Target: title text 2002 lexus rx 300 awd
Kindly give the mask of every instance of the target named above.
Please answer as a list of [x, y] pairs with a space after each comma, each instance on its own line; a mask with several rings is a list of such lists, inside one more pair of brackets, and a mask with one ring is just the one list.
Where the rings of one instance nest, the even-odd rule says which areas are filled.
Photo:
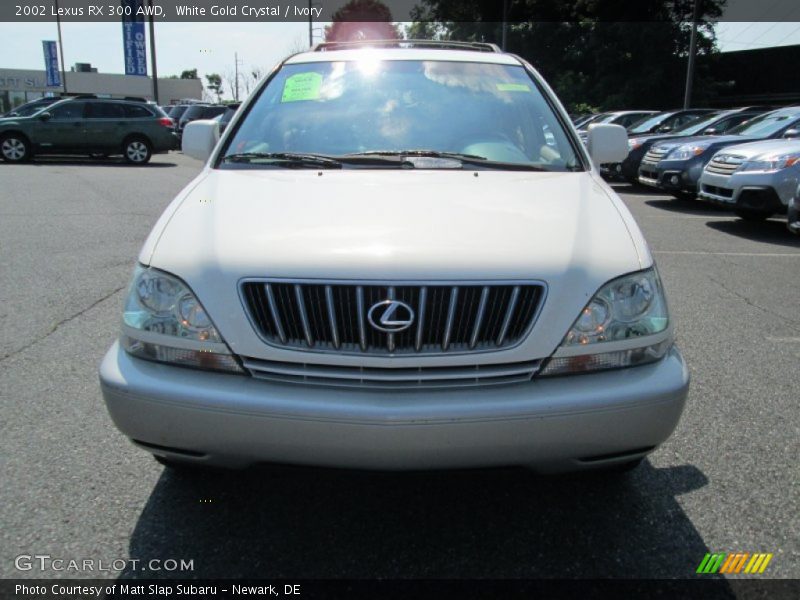
[[488, 45], [404, 44], [328, 45], [289, 58], [271, 73], [241, 108], [217, 143], [216, 122], [194, 122], [184, 132], [184, 152], [209, 162], [167, 208], [142, 248], [124, 306], [121, 335], [103, 360], [100, 373], [103, 394], [114, 423], [134, 443], [168, 464], [243, 466], [261, 462], [384, 469], [525, 465], [543, 471], [630, 467], [670, 437], [680, 417], [688, 389], [688, 370], [676, 347], [663, 288], [649, 248], [629, 212], [592, 165], [623, 160], [628, 140], [622, 127], [604, 124], [591, 129], [585, 150], [552, 91], [528, 63]]

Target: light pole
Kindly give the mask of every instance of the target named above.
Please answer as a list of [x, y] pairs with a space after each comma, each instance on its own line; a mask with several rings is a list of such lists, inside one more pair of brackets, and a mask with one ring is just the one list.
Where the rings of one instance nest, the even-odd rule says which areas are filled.
[[239, 102], [239, 74], [238, 69], [241, 62], [238, 58], [238, 52], [235, 52], [235, 76], [234, 97], [234, 101]]
[[509, 0], [503, 0], [502, 28], [501, 47], [502, 50], [505, 51], [507, 46], [507, 41], [508, 21], [507, 23], [508, 14]]
[[689, 109], [691, 102], [692, 90], [695, 66], [695, 60], [697, 36], [697, 28], [699, 16], [699, 5], [698, 0], [694, 0], [692, 20], [692, 27], [690, 39], [690, 44], [687, 68], [687, 72], [685, 88], [684, 103], [684, 109]]
[[149, 22], [150, 45], [151, 59], [152, 79], [153, 97], [156, 104], [160, 105], [158, 89], [158, 82], [156, 54], [155, 34], [154, 29], [153, 0], [149, 0], [150, 9]]
[[58, 0], [54, 0], [54, 4], [55, 8], [58, 34], [58, 42], [62, 75], [62, 80], [63, 92], [66, 96], [67, 92], [66, 73], [64, 63], [64, 56], [59, 11]]

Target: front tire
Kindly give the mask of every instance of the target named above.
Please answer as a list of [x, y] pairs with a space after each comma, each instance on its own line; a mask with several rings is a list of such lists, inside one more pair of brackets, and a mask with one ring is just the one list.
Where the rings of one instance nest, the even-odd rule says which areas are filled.
[[20, 163], [29, 160], [31, 156], [31, 146], [29, 141], [23, 136], [17, 134], [11, 133], [0, 138], [0, 155], [5, 162], [14, 163]]
[[123, 146], [123, 154], [125, 159], [129, 164], [138, 165], [143, 165], [149, 162], [152, 155], [152, 148], [150, 144], [145, 138], [139, 137], [133, 137], [126, 140]]
[[761, 222], [766, 220], [771, 217], [773, 213], [765, 211], [750, 210], [744, 209], [737, 209], [733, 211], [738, 217], [746, 221], [751, 222]]

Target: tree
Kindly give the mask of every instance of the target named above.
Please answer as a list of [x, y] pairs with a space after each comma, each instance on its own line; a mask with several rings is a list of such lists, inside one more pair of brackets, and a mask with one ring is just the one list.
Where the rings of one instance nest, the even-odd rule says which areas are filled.
[[288, 55], [292, 55], [303, 52], [307, 51], [309, 49], [307, 37], [301, 35], [297, 35], [289, 47], [287, 53]]
[[[639, 0], [635, 3], [620, 3], [616, 0], [566, 0], [556, 3], [545, 0], [509, 0], [507, 49], [527, 59], [542, 73], [568, 108], [583, 102], [604, 109], [647, 108], [674, 108], [682, 105], [692, 13], [693, 0]], [[445, 0], [423, 0], [414, 13], [415, 22], [406, 30], [409, 37], [429, 34], [431, 39], [446, 39], [500, 43], [502, 36], [502, 3], [495, 0], [477, 0], [456, 3]], [[710, 20], [720, 15], [723, 0], [699, 0], [701, 21], [698, 31], [698, 55], [714, 53], [715, 39]], [[698, 61], [698, 69], [695, 76], [695, 104], [703, 104], [715, 91], [702, 62]]]
[[262, 68], [257, 66], [251, 66], [250, 70], [248, 74], [243, 74], [243, 84], [245, 91], [248, 95], [255, 86], [260, 80], [263, 76], [264, 72]]
[[229, 67], [225, 69], [222, 77], [224, 82], [226, 83], [230, 92], [230, 97], [236, 101], [238, 96], [236, 88], [237, 82], [236, 80], [237, 76], [236, 72], [233, 68]]
[[207, 88], [216, 95], [217, 99], [217, 103], [221, 101], [223, 82], [222, 76], [216, 73], [206, 74]]
[[198, 79], [198, 75], [196, 67], [195, 69], [185, 70], [180, 74], [180, 79]]
[[392, 21], [391, 11], [381, 0], [351, 0], [332, 14], [332, 23], [325, 27], [325, 41], [331, 42], [342, 41], [402, 39], [397, 26]]

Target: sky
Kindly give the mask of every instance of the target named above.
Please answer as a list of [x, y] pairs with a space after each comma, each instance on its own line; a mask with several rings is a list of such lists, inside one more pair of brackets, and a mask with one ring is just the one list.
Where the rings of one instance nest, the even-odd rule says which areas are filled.
[[[200, 76], [210, 73], [218, 73], [224, 77], [229, 72], [233, 74], [237, 52], [240, 72], [248, 73], [254, 67], [267, 71], [289, 54], [308, 47], [308, 22], [260, 23], [223, 23], [197, 22], [193, 23], [155, 22], [155, 35], [157, 46], [157, 66], [159, 78], [179, 74], [184, 70], [197, 68]], [[101, 73], [124, 73], [124, 56], [121, 23], [93, 23], [62, 23], [62, 37], [66, 70], [77, 62], [91, 63]], [[0, 68], [45, 69], [41, 40], [57, 40], [56, 23], [18, 23], [0, 22]], [[320, 41], [321, 31], [316, 31], [315, 43]], [[232, 95], [225, 85], [227, 99]], [[148, 66], [150, 59], [148, 46]]]
[[[220, 73], [224, 78], [234, 70], [234, 55], [238, 53], [240, 71], [247, 73], [255, 66], [265, 73], [287, 55], [308, 47], [308, 22], [258, 23], [157, 23], [155, 24], [157, 45], [157, 64], [159, 76], [179, 75], [183, 70], [197, 68], [201, 76], [210, 73]], [[101, 72], [112, 73], [124, 72], [121, 23], [62, 23], [62, 30], [65, 64], [68, 70], [75, 62], [89, 62]], [[0, 38], [3, 51], [0, 55], [0, 68], [44, 69], [41, 39], [57, 40], [56, 23], [18, 23], [0, 22]], [[718, 46], [723, 52], [781, 45], [800, 44], [800, 21], [776, 21], [772, 22], [726, 22], [717, 25]], [[315, 25], [315, 42], [320, 41], [322, 23]], [[764, 0], [765, 6], [764, 18], [769, 18], [769, 0]], [[232, 97], [226, 85], [226, 97]], [[784, 15], [775, 14], [774, 19]]]

